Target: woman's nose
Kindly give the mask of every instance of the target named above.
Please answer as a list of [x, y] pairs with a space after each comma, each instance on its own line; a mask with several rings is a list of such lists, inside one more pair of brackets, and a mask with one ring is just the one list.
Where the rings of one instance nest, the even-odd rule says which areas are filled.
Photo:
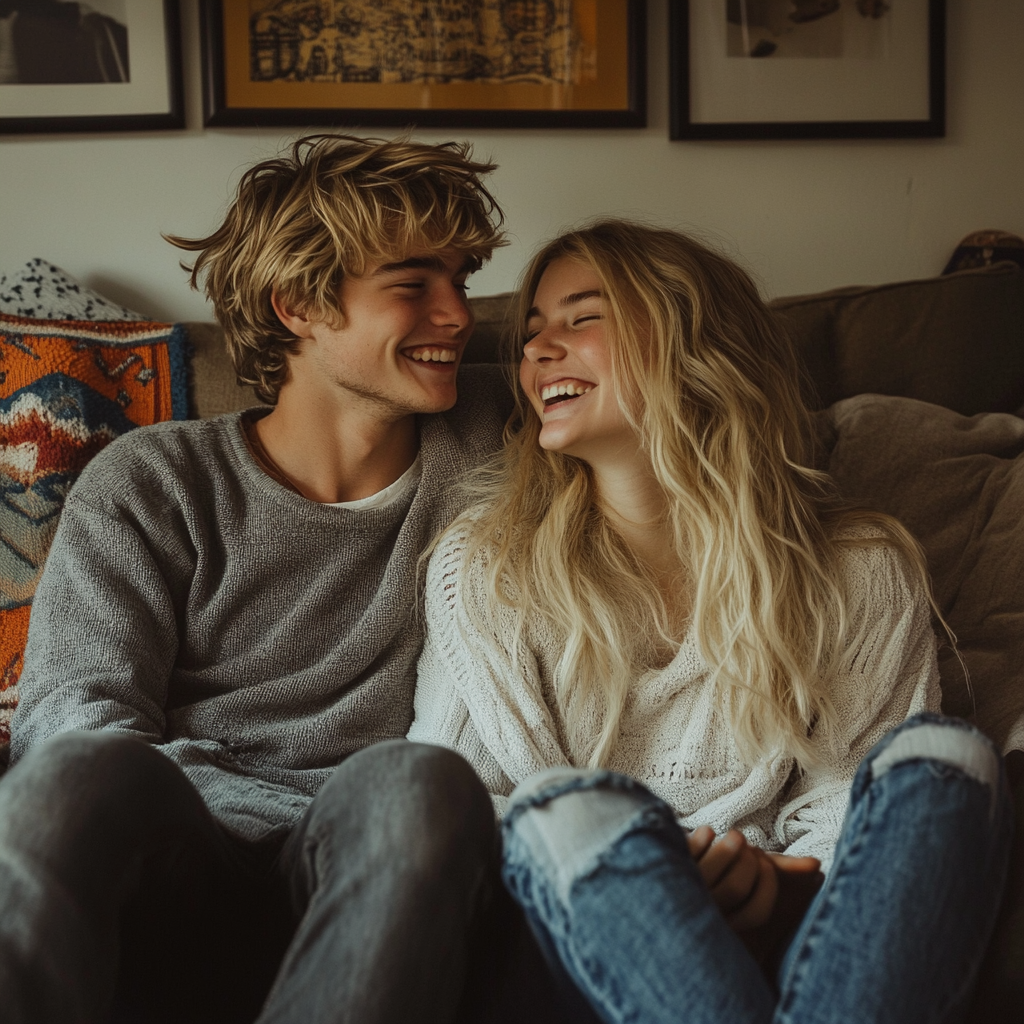
[[523, 352], [525, 357], [534, 363], [560, 358], [564, 353], [564, 349], [559, 343], [555, 332], [547, 329], [536, 333], [524, 346]]

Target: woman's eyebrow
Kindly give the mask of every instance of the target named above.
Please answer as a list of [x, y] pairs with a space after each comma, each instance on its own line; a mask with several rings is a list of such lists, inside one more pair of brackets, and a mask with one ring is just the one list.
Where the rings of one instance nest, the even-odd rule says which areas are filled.
[[[603, 297], [603, 291], [599, 289], [593, 289], [587, 291], [572, 293], [565, 296], [558, 301], [557, 305], [562, 308], [570, 306], [580, 301], [594, 297]], [[528, 311], [525, 319], [528, 321], [533, 318], [541, 315], [539, 309], [535, 306]]]
[[593, 289], [591, 290], [568, 294], [561, 299], [558, 304], [561, 307], [566, 307], [588, 298], [597, 297], [603, 297], [603, 292], [599, 289]]

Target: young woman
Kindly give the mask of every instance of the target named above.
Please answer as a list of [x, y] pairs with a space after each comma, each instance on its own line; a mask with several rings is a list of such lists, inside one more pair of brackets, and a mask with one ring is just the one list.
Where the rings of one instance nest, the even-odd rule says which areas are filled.
[[1000, 760], [986, 739], [964, 723], [942, 718], [929, 586], [921, 550], [895, 519], [842, 506], [827, 475], [811, 468], [810, 429], [792, 349], [747, 275], [730, 261], [679, 233], [608, 220], [558, 238], [540, 251], [525, 274], [517, 316], [518, 406], [501, 460], [478, 482], [480, 500], [437, 542], [426, 575], [427, 642], [421, 659], [412, 738], [449, 745], [475, 765], [504, 817], [505, 878], [545, 948], [604, 1022], [950, 1022], [962, 1015], [997, 907], [1009, 841], [1009, 814]]

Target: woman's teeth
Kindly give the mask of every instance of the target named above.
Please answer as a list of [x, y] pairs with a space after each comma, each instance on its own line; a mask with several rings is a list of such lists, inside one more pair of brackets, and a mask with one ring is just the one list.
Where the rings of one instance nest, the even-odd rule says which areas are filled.
[[549, 385], [541, 389], [541, 399], [546, 403], [554, 401], [564, 397], [570, 398], [585, 394], [591, 391], [595, 385], [569, 382], [564, 382], [556, 384]]
[[450, 349], [438, 348], [417, 348], [408, 353], [410, 358], [417, 361], [425, 361], [447, 363], [452, 363], [456, 361], [457, 355], [456, 351]]

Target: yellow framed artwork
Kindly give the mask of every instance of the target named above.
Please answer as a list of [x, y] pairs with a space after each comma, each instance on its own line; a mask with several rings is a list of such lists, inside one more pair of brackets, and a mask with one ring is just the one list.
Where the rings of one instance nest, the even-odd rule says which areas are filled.
[[640, 127], [646, 124], [645, 5], [641, 0], [245, 0], [202, 0], [205, 124], [263, 126], [306, 125], [460, 127]]

